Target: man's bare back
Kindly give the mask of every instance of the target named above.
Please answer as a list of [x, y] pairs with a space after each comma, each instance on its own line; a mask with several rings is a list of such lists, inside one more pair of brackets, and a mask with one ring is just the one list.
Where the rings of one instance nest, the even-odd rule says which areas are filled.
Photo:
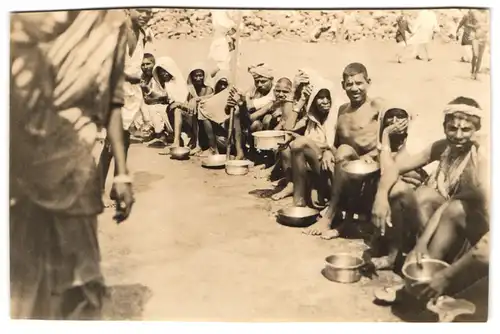
[[337, 127], [337, 145], [339, 146], [343, 144], [351, 146], [359, 155], [363, 155], [375, 149], [377, 144], [377, 138], [379, 127], [378, 119], [383, 107], [382, 98], [368, 99], [363, 105], [356, 109], [351, 106], [351, 103], [344, 103], [339, 109], [339, 113]]

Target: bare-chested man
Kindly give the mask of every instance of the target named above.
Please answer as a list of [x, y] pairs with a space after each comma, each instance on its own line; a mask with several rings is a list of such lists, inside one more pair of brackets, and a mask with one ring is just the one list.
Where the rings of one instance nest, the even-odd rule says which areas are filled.
[[335, 164], [331, 197], [328, 208], [322, 218], [315, 224], [304, 232], [311, 235], [320, 235], [324, 239], [330, 239], [338, 237], [345, 222], [333, 230], [330, 225], [338, 212], [339, 199], [348, 188], [350, 181], [348, 176], [341, 168], [347, 162], [360, 159], [369, 162], [378, 161], [378, 118], [383, 107], [381, 99], [370, 98], [367, 93], [371, 83], [366, 67], [360, 63], [351, 63], [344, 69], [342, 85], [350, 102], [343, 105], [339, 108], [336, 136]]

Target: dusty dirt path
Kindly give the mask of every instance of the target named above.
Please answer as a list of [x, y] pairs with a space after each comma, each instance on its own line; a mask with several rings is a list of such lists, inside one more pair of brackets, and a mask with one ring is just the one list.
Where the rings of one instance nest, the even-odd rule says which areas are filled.
[[[103, 256], [103, 269], [113, 297], [105, 312], [108, 319], [253, 321], [401, 321], [387, 308], [376, 306], [372, 303], [372, 289], [392, 279], [389, 274], [373, 280], [364, 277], [358, 284], [345, 285], [329, 282], [320, 274], [325, 256], [338, 251], [363, 252], [362, 240], [337, 240], [328, 242], [301, 234], [299, 230], [277, 225], [272, 213], [287, 202], [279, 204], [250, 194], [257, 189], [271, 189], [270, 183], [250, 175], [243, 177], [227, 176], [223, 171], [203, 170], [197, 157], [181, 163], [159, 155], [157, 150], [138, 144], [131, 147], [129, 165], [134, 174], [137, 202], [130, 220], [119, 226], [111, 222], [112, 211], [106, 211], [100, 218], [100, 238]], [[344, 46], [307, 44], [295, 45], [284, 43], [244, 44], [241, 64], [244, 69], [250, 62], [250, 51], [255, 61], [264, 60], [283, 72], [289, 67], [291, 76], [297, 67], [313, 64], [339, 85], [342, 68], [352, 61], [365, 62], [373, 80], [373, 94], [410, 106], [415, 116], [412, 128], [418, 135], [410, 135], [411, 145], [415, 150], [440, 136], [442, 123], [441, 111], [444, 104], [458, 95], [473, 96], [489, 113], [490, 101], [489, 76], [482, 76], [480, 83], [468, 80], [469, 66], [457, 62], [457, 45], [435, 46], [435, 60], [429, 63], [412, 60], [402, 66], [391, 59], [395, 45], [366, 42]], [[204, 58], [209, 42], [163, 41], [155, 54], [170, 54], [184, 70], [195, 61]], [[240, 75], [247, 84], [250, 79], [240, 68]]]

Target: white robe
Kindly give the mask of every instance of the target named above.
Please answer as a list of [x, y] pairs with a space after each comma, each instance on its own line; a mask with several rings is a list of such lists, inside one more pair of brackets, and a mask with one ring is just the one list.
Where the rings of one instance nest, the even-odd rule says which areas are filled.
[[408, 39], [408, 45], [416, 45], [429, 43], [431, 41], [434, 34], [440, 31], [439, 25], [434, 11], [430, 10], [421, 10], [415, 22], [412, 26], [413, 35]]

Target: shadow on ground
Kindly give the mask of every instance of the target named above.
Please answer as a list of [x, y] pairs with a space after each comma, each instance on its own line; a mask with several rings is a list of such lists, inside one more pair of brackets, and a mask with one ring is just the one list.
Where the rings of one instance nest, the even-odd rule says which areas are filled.
[[103, 307], [102, 320], [142, 320], [144, 307], [147, 302], [152, 296], [152, 291], [146, 286], [139, 284], [131, 284], [129, 285], [117, 285], [108, 287], [107, 297]]

